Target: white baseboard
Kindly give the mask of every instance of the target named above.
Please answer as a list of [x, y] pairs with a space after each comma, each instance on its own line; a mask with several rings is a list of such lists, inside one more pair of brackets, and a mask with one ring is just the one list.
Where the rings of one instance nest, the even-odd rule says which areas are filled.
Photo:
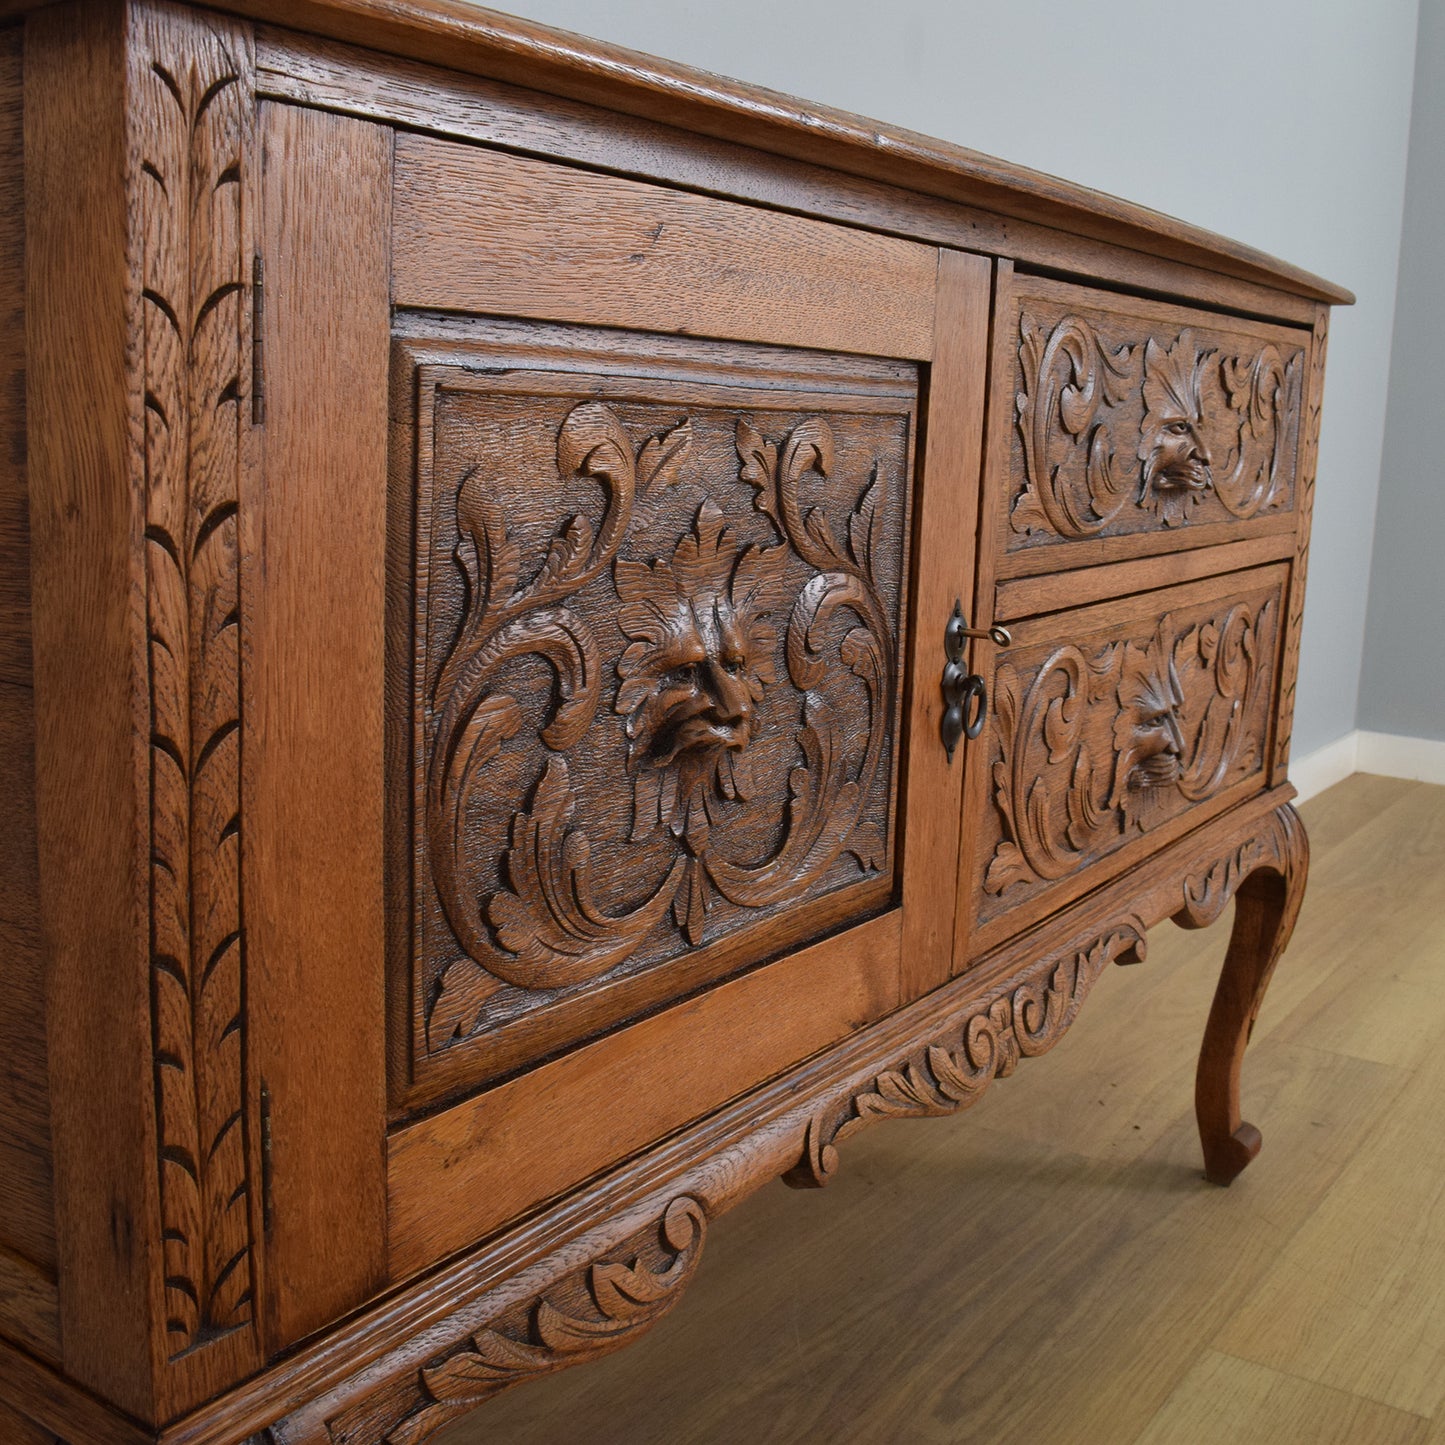
[[1359, 732], [1353, 730], [1342, 737], [1302, 757], [1291, 758], [1288, 771], [1290, 780], [1297, 788], [1300, 803], [1320, 794], [1357, 771]]
[[1445, 741], [1417, 738], [1360, 730], [1356, 730], [1290, 763], [1289, 774], [1302, 802], [1320, 793], [1356, 772], [1445, 784]]
[[1358, 734], [1359, 745], [1356, 766], [1357, 771], [1398, 778], [1418, 780], [1438, 784], [1445, 784], [1445, 741], [1401, 736], [1361, 730]]

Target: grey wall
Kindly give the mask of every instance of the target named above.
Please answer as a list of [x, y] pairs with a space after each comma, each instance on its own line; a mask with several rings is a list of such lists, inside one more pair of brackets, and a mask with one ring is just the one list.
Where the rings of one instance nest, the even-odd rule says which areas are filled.
[[1445, 741], [1445, 464], [1438, 433], [1441, 400], [1439, 347], [1445, 335], [1445, 0], [1421, 0], [1398, 293], [1359, 714], [1361, 728]]
[[1139, 201], [1263, 248], [1354, 289], [1360, 305], [1336, 313], [1332, 332], [1306, 625], [1297, 700], [1296, 757], [1354, 728], [1368, 590], [1368, 565], [1383, 437], [1413, 71], [1417, 0], [1210, 0], [1209, 4], [1119, 0], [1083, 5], [1054, 0], [614, 0], [509, 0], [516, 13], [926, 132]]

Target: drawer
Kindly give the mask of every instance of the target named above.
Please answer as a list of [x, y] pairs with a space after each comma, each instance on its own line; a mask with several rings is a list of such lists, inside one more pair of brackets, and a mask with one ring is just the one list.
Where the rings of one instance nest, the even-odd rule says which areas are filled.
[[985, 748], [985, 777], [970, 797], [964, 883], [974, 925], [968, 956], [975, 956], [1153, 853], [1157, 848], [1265, 785], [1288, 565], [1276, 564], [1033, 619], [1013, 628], [1013, 646], [999, 653], [990, 690], [992, 720], [976, 747]]
[[1043, 278], [1022, 276], [1000, 295], [996, 363], [1012, 369], [1012, 415], [997, 419], [1010, 433], [994, 447], [998, 576], [1022, 576], [1293, 530], [1303, 388], [1308, 368], [1309, 333], [1142, 300]]

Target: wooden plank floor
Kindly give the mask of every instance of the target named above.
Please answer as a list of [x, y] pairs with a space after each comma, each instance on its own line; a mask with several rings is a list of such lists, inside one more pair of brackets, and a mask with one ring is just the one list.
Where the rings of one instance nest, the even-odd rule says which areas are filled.
[[952, 1119], [883, 1124], [847, 1145], [839, 1178], [824, 1192], [797, 1193], [772, 1185], [713, 1226], [699, 1275], [674, 1315], [638, 1344], [612, 1357], [503, 1396], [443, 1436], [438, 1445], [538, 1445], [576, 1437], [592, 1445], [949, 1442], [1069, 1445], [1445, 1445], [1445, 788], [1358, 775], [1303, 807], [1315, 851], [1312, 879], [1295, 938], [1268, 996], [1245, 1067], [1245, 1114], [1264, 1130], [1263, 1154], [1228, 1191], [1204, 1184], [1191, 1110], [1193, 1062], [1229, 923], [1201, 933], [1156, 929], [1144, 966], [1107, 973], [1062, 1045], [995, 1086], [975, 1110]]

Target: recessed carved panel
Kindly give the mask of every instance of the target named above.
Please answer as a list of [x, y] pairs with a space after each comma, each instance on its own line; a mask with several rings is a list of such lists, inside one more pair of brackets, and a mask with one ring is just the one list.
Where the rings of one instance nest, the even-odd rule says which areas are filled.
[[914, 384], [896, 371], [851, 393], [751, 385], [745, 371], [712, 383], [681, 376], [641, 379], [420, 364], [412, 374], [418, 395], [410, 775], [412, 1079], [481, 1077], [767, 956], [780, 946], [875, 911], [891, 897], [900, 641]]
[[1124, 302], [1059, 284], [1033, 282], [1020, 298], [1014, 320], [1017, 373], [1006, 550], [1206, 524], [1237, 522], [1293, 509], [1307, 338], [1239, 323], [1238, 329], [1200, 317], [1192, 325], [1144, 302]]
[[1276, 670], [1281, 602], [1277, 568], [1199, 601], [1200, 587], [1140, 599], [1117, 621], [1118, 605], [1056, 616], [1033, 630], [1040, 637], [1002, 654], [995, 677], [989, 763], [991, 807], [983, 820], [980, 916], [990, 920], [1250, 778], [1263, 775]]

